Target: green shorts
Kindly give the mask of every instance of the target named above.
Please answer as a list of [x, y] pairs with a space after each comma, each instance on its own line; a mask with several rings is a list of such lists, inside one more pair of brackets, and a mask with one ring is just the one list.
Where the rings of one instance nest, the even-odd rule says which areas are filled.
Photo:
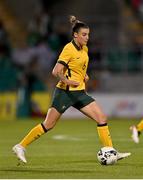
[[91, 97], [83, 90], [71, 91], [67, 91], [62, 89], [56, 88], [53, 96], [53, 99], [51, 107], [54, 107], [59, 113], [63, 113], [71, 106], [72, 106], [79, 110], [95, 100]]

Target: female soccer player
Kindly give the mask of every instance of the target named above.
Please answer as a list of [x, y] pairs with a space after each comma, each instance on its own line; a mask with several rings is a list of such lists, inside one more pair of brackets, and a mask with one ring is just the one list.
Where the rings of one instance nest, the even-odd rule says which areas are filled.
[[[72, 25], [72, 34], [73, 38], [72, 41], [65, 45], [52, 72], [55, 77], [59, 79], [57, 86], [56, 86], [51, 107], [48, 111], [47, 115], [44, 121], [33, 128], [24, 138], [21, 142], [13, 147], [13, 152], [15, 153], [19, 160], [25, 163], [27, 162], [25, 156], [25, 149], [28, 145], [53, 128], [56, 124], [58, 120], [61, 116], [70, 106], [74, 107], [90, 118], [97, 122], [97, 129], [102, 145], [111, 147], [113, 146], [108, 127], [106, 117], [98, 105], [93, 98], [88, 95], [85, 91], [85, 85], [89, 78], [86, 72], [87, 70], [89, 57], [88, 59], [88, 52], [87, 43], [89, 39], [89, 27], [83, 22], [77, 20], [75, 16], [71, 16], [70, 21]], [[129, 156], [132, 153], [118, 153], [118, 160]]]
[[143, 132], [143, 118], [136, 126], [134, 125], [130, 127], [130, 129], [132, 133], [131, 138], [132, 136], [132, 140], [136, 143], [139, 143], [139, 135], [140, 137], [142, 130]]

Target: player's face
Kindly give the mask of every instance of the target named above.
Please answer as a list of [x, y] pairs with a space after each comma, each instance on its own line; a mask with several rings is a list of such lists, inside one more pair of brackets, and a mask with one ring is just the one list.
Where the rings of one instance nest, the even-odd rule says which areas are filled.
[[81, 28], [78, 33], [75, 34], [75, 36], [77, 43], [81, 46], [86, 45], [89, 39], [89, 28]]

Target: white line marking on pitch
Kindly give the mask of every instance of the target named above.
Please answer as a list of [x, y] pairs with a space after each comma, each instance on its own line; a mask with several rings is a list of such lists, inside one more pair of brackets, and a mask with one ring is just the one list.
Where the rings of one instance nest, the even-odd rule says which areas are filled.
[[83, 139], [75, 137], [72, 137], [68, 135], [55, 135], [51, 137], [53, 138], [51, 139], [60, 140], [66, 140], [77, 141], [81, 141], [85, 139]]

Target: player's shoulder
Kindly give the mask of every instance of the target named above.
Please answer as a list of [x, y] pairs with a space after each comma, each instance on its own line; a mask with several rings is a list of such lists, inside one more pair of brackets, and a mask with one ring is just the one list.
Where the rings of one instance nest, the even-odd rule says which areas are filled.
[[72, 42], [67, 43], [64, 47], [64, 49], [68, 49], [72, 47]]

